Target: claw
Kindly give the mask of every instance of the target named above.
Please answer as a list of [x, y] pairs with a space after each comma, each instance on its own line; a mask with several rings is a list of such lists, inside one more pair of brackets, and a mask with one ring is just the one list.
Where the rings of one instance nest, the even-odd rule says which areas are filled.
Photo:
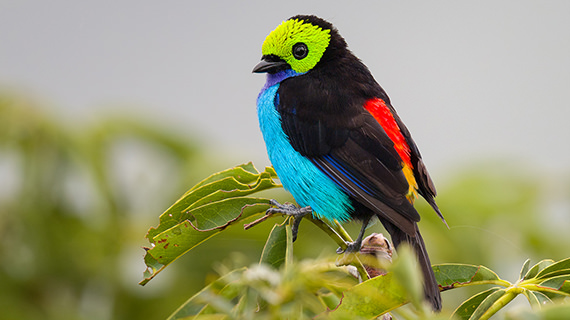
[[337, 254], [348, 253], [352, 253], [359, 252], [360, 250], [362, 241], [361, 240], [359, 244], [356, 240], [355, 242], [348, 242], [346, 243], [347, 247], [346, 249], [342, 249], [341, 247], [337, 248], [336, 252]]
[[352, 253], [359, 252], [361, 248], [363, 239], [364, 238], [364, 234], [367, 226], [370, 221], [371, 217], [368, 217], [363, 220], [361, 229], [358, 238], [353, 242], [346, 242], [347, 248], [343, 250], [343, 249], [339, 247], [336, 251], [338, 255], [339, 254], [346, 252], [347, 253]]
[[312, 213], [312, 208], [309, 206], [303, 207], [301, 208], [289, 203], [281, 204], [275, 200], [271, 198], [270, 204], [275, 207], [270, 208], [266, 211], [266, 215], [274, 214], [278, 213], [294, 217], [294, 223], [293, 221], [292, 231], [293, 241], [295, 241], [297, 237], [298, 229], [302, 218], [308, 214]]
[[269, 208], [266, 212], [266, 214], [271, 214], [280, 213], [286, 215], [292, 216], [296, 218], [301, 216], [301, 218], [310, 213], [312, 213], [312, 210], [310, 206], [303, 207], [301, 208], [289, 203], [281, 204], [275, 200], [271, 198], [270, 204], [275, 207]]
[[302, 219], [302, 217], [296, 218], [298, 217], [295, 217], [293, 222], [292, 229], [292, 241], [295, 242], [297, 238], [298, 230], [300, 223]]

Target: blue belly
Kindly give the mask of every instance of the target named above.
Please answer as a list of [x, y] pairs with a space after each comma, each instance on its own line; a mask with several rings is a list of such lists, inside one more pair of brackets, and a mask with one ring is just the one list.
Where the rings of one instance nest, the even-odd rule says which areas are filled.
[[275, 107], [275, 99], [279, 85], [279, 83], [263, 89], [257, 100], [257, 108], [260, 126], [266, 145], [269, 158], [285, 189], [289, 191], [300, 206], [310, 206], [317, 217], [344, 222], [350, 219], [350, 214], [353, 210], [351, 202], [347, 194], [336, 184], [306, 158], [294, 150], [282, 128], [280, 116]]

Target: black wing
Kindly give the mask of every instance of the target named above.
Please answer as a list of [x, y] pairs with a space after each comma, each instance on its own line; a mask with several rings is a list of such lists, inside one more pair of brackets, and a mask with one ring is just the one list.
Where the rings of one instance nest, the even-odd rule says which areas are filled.
[[394, 148], [393, 143], [376, 120], [363, 106], [367, 98], [362, 92], [343, 81], [336, 82], [327, 77], [319, 77], [319, 73], [314, 72], [283, 81], [278, 91], [277, 108], [281, 116], [282, 125], [294, 149], [311, 160], [314, 164], [341, 187], [355, 200], [389, 221], [410, 236], [415, 236], [417, 229], [416, 222], [420, 220], [420, 216], [406, 197], [409, 187], [408, 183], [402, 171], [402, 160]]
[[397, 114], [393, 108], [389, 106], [396, 122], [398, 125], [410, 149], [410, 158], [413, 168], [414, 176], [418, 185], [418, 192], [430, 205], [446, 225], [447, 224], [442, 214], [435, 201], [435, 197], [437, 193], [435, 186], [422, 159], [420, 152], [411, 135], [407, 128]]

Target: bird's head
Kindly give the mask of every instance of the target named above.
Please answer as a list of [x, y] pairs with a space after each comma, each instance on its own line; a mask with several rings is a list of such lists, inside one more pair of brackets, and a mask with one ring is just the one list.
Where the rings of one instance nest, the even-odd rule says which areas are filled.
[[336, 51], [333, 49], [345, 48], [346, 44], [335, 28], [328, 22], [315, 16], [311, 16], [297, 15], [283, 22], [267, 36], [262, 46], [262, 61], [254, 67], [253, 72], [260, 73], [277, 73], [277, 72], [290, 69], [296, 73], [300, 74], [308, 72], [316, 66], [329, 51]]

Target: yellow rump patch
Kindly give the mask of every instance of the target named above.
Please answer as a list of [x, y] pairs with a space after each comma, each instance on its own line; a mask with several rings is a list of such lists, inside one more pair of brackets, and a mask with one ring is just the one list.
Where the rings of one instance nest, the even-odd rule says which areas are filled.
[[409, 202], [413, 204], [415, 200], [418, 196], [417, 192], [418, 186], [411, 167], [404, 163], [402, 170], [409, 185], [409, 189], [407, 194], [406, 195], [406, 196]]

